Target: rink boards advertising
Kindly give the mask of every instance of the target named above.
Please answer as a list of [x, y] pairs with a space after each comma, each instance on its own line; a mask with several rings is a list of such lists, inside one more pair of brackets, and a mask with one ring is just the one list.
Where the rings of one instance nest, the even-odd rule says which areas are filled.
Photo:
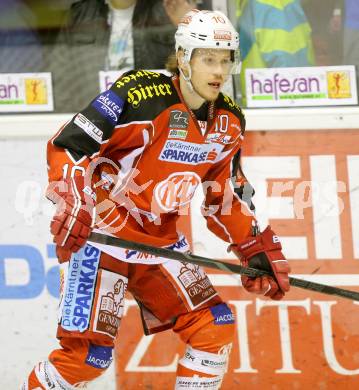
[[[256, 190], [257, 216], [263, 226], [268, 222], [282, 239], [284, 251], [290, 262], [293, 275], [320, 282], [358, 291], [359, 231], [359, 132], [354, 130], [318, 130], [314, 131], [251, 131], [246, 134], [243, 162], [244, 169]], [[260, 385], [263, 389], [286, 388], [296, 389], [314, 387], [325, 389], [340, 389], [355, 388], [359, 380], [359, 337], [357, 324], [359, 316], [359, 303], [294, 288], [279, 302], [248, 294], [240, 287], [237, 277], [208, 270], [212, 281], [225, 300], [230, 303], [236, 318], [236, 336], [228, 372], [222, 389], [253, 388]], [[1, 318], [2, 329], [8, 329], [1, 358], [4, 363], [2, 375], [4, 384], [13, 385], [34, 362], [55, 345], [52, 339], [55, 330], [59, 272], [48, 228], [49, 219], [52, 212], [43, 197], [43, 191], [46, 181], [44, 159], [34, 158], [45, 153], [43, 140], [33, 140], [29, 143], [12, 140], [8, 142], [4, 157], [10, 159], [17, 155], [26, 156], [28, 163], [25, 170], [9, 163], [2, 175], [8, 184], [1, 195], [2, 202], [12, 206], [4, 210], [5, 220], [9, 221], [2, 235], [0, 247], [0, 298], [4, 314]], [[176, 363], [185, 347], [177, 345], [177, 337], [170, 332], [143, 337], [139, 314], [134, 301], [128, 296], [117, 344], [114, 364], [118, 373], [118, 388], [153, 387], [166, 389], [173, 387]], [[226, 252], [226, 245], [206, 230], [204, 219], [199, 216], [198, 205], [201, 199], [197, 196], [193, 201], [190, 216], [183, 217], [180, 228], [189, 236], [194, 252], [199, 255], [234, 261]], [[10, 223], [15, 210], [16, 222]], [[22, 361], [16, 366], [21, 352]]]
[[[247, 132], [246, 139], [244, 169], [257, 191], [255, 199], [258, 216], [262, 224], [270, 223], [273, 228], [281, 237], [285, 252], [290, 260], [293, 274], [307, 279], [358, 291], [359, 229], [359, 158], [357, 144], [359, 137], [358, 131], [305, 131], [275, 132]], [[359, 364], [357, 320], [359, 316], [359, 302], [352, 301], [293, 288], [280, 303], [244, 293], [235, 277], [210, 271], [212, 280], [225, 299], [229, 301], [236, 317], [236, 339], [227, 376], [224, 381], [223, 389], [250, 388], [260, 386], [265, 389], [283, 388], [300, 389], [315, 385], [324, 389], [343, 389], [352, 388], [359, 382]], [[177, 359], [181, 356], [183, 348], [176, 349], [176, 337], [169, 332], [149, 338], [142, 335], [140, 326], [135, 328], [131, 321], [123, 322], [118, 340], [117, 359], [120, 385], [161, 383], [164, 388], [171, 388]], [[221, 248], [222, 258], [230, 258], [225, 253], [226, 246], [205, 229], [205, 221], [200, 219], [196, 208], [192, 207], [190, 235], [195, 253], [210, 257]], [[137, 310], [131, 306], [128, 310], [128, 317], [138, 321]], [[189, 227], [185, 221], [181, 228]]]

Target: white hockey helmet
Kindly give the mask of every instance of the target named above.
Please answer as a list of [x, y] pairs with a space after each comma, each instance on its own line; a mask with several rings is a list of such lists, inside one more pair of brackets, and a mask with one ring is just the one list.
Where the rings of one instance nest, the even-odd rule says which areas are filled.
[[184, 50], [184, 61], [189, 63], [192, 53], [194, 49], [229, 49], [233, 54], [233, 67], [231, 73], [240, 73], [239, 35], [226, 15], [219, 11], [213, 11], [193, 9], [184, 15], [179, 23], [175, 36], [175, 48], [177, 53], [180, 48]]

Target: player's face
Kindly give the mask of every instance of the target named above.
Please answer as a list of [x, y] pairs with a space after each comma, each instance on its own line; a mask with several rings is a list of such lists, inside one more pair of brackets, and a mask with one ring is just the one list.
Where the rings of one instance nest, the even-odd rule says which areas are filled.
[[192, 73], [191, 81], [196, 92], [208, 101], [216, 100], [220, 91], [228, 77], [233, 67], [233, 63], [231, 60], [230, 50], [220, 49], [195, 49], [190, 62]]

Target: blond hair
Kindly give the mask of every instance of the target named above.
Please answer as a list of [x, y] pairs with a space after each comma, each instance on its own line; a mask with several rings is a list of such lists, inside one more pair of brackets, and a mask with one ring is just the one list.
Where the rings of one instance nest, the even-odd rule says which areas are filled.
[[165, 69], [170, 72], [174, 74], [178, 73], [178, 63], [177, 56], [175, 52], [171, 53], [173, 54], [170, 54], [165, 64]]

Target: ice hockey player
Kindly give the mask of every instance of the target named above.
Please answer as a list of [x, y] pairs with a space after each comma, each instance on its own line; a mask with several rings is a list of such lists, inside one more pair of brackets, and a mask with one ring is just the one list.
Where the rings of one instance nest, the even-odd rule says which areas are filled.
[[228, 18], [220, 12], [192, 10], [183, 17], [176, 32], [176, 55], [171, 77], [153, 71], [141, 70], [130, 71], [117, 80], [110, 89], [95, 97], [85, 109], [75, 115], [48, 143], [48, 165], [49, 185], [46, 196], [58, 206], [51, 223], [51, 232], [57, 245], [57, 253], [61, 268], [61, 293], [57, 336], [61, 347], [51, 352], [47, 360], [38, 363], [23, 384], [21, 389], [73, 389], [82, 387], [102, 374], [111, 363], [113, 347], [123, 312], [124, 296], [126, 289], [139, 304], [146, 335], [171, 328], [187, 346], [184, 356], [179, 360], [174, 387], [178, 389], [219, 389], [226, 371], [234, 333], [234, 317], [228, 305], [222, 300], [201, 268], [180, 262], [92, 242], [88, 238], [93, 231], [151, 245], [183, 251], [189, 250], [187, 238], [177, 232], [176, 223], [180, 214], [185, 212], [197, 187], [203, 186], [205, 197], [203, 212], [209, 229], [229, 244], [243, 264], [273, 270], [273, 277], [252, 278], [242, 277], [242, 283], [246, 290], [280, 300], [289, 289], [288, 264], [281, 251], [281, 244], [269, 226], [262, 232], [258, 230], [250, 199], [243, 200], [243, 177], [239, 175], [238, 161], [245, 128], [245, 121], [241, 110], [233, 100], [220, 92], [226, 79], [239, 69], [239, 37]]

